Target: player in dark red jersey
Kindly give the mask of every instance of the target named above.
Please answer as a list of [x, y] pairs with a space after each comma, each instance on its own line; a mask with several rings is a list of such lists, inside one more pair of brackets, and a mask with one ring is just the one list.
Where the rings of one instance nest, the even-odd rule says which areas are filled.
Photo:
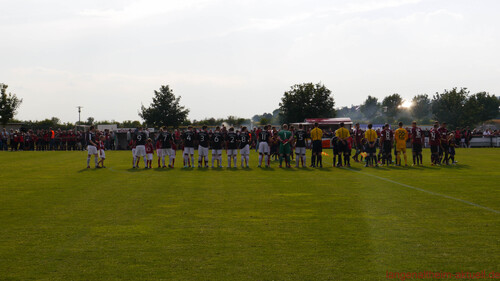
[[150, 139], [149, 137], [145, 146], [147, 162], [146, 167], [147, 168], [151, 169], [152, 168], [152, 164], [154, 152], [154, 148], [151, 137]]
[[424, 135], [422, 129], [418, 127], [416, 121], [412, 121], [412, 127], [410, 130], [411, 139], [412, 147], [413, 161], [413, 165], [423, 165], [422, 149], [422, 145], [424, 142]]
[[105, 137], [106, 136], [102, 135], [100, 136], [100, 140], [98, 144], [99, 148], [98, 146], [100, 161], [98, 162], [98, 166], [99, 164], [101, 168], [105, 168], [104, 164], [105, 158], [106, 160], [105, 151], [105, 144], [104, 146]]
[[175, 157], [175, 150], [172, 157], [172, 147], [174, 140], [174, 135], [168, 131], [168, 129], [164, 127], [162, 127], [158, 136], [157, 137], [157, 141], [161, 142], [160, 143], [160, 147], [159, 152], [157, 156], [161, 159], [163, 169], [164, 168], [166, 168], [166, 164], [165, 157], [169, 156], [169, 163], [168, 167], [173, 168], [173, 161]]
[[432, 165], [438, 165], [439, 163], [439, 149], [441, 136], [438, 130], [438, 124], [434, 124], [434, 128], [432, 128], [429, 132], [429, 143], [431, 147], [431, 161]]
[[441, 138], [440, 140], [439, 159], [439, 163], [446, 163], [446, 165], [449, 165], [449, 158], [448, 160], [449, 155], [448, 132], [447, 126], [446, 122], [443, 122], [438, 130], [440, 134]]
[[392, 161], [392, 154], [391, 154], [394, 138], [393, 131], [389, 128], [389, 124], [385, 123], [384, 128], [381, 133], [381, 140], [382, 160], [382, 164], [385, 164], [390, 165]]
[[363, 144], [363, 140], [364, 132], [360, 127], [360, 124], [358, 123], [355, 124], [355, 129], [353, 133], [353, 137], [354, 147], [356, 150], [354, 157], [353, 155], [353, 159], [355, 162], [359, 162], [358, 157], [364, 150]]

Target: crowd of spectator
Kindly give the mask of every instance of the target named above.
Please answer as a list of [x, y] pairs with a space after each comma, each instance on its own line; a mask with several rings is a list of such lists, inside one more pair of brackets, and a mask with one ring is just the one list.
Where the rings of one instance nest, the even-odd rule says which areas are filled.
[[[55, 130], [51, 128], [47, 130], [13, 130], [15, 129], [7, 130], [4, 127], [0, 133], [0, 151], [53, 151], [81, 151], [86, 149], [87, 141], [85, 132], [72, 130], [63, 130], [59, 129]], [[114, 143], [115, 133], [106, 129], [103, 134], [106, 138], [105, 145], [106, 149], [114, 149]]]

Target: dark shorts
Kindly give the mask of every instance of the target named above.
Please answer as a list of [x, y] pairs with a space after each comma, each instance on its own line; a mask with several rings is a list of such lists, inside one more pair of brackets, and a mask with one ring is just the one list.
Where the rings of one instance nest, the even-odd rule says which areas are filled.
[[340, 153], [346, 152], [345, 151], [346, 149], [344, 143], [342, 141], [338, 141], [337, 144], [337, 149], [339, 152]]
[[390, 154], [391, 154], [392, 144], [390, 141], [384, 141], [383, 146], [383, 153]]
[[420, 143], [413, 143], [412, 147], [412, 151], [415, 153], [421, 153], [422, 151], [422, 144]]
[[449, 148], [449, 154], [451, 155], [455, 155], [455, 147], [451, 146]]
[[365, 146], [365, 151], [366, 153], [375, 154], [376, 152], [376, 147], [375, 143], [371, 143], [373, 144], [373, 147], [370, 147], [370, 143], [367, 143]]
[[446, 153], [446, 155], [449, 151], [449, 145], [447, 144], [442, 144], [442, 150], [440, 150], [440, 154]]
[[438, 153], [439, 149], [438, 151], [438, 145], [431, 145], [431, 153]]
[[313, 140], [312, 147], [312, 152], [315, 153], [321, 153], [322, 151], [322, 141], [320, 140], [315, 140], [314, 142]]

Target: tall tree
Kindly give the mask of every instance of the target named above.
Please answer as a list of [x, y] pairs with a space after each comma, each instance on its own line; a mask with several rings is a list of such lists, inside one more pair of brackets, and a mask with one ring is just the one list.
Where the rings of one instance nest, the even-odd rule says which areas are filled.
[[0, 123], [4, 126], [14, 117], [17, 112], [18, 109], [22, 102], [22, 99], [19, 99], [16, 95], [11, 93], [7, 94], [6, 90], [8, 87], [8, 85], [0, 83], [0, 89], [1, 93], [0, 100]]
[[379, 111], [380, 107], [380, 105], [377, 98], [369, 95], [363, 104], [359, 108], [362, 114], [369, 120], [371, 120], [376, 117]]
[[334, 108], [335, 103], [330, 90], [320, 83], [316, 84], [310, 83], [304, 83], [292, 86], [290, 90], [284, 93], [280, 103], [281, 119], [284, 123], [301, 122], [308, 118], [327, 118], [336, 116], [336, 112]]
[[384, 109], [385, 115], [387, 116], [388, 122], [393, 122], [400, 111], [400, 107], [403, 101], [402, 97], [399, 94], [395, 93], [384, 98], [383, 102], [382, 100], [382, 105]]
[[413, 105], [411, 108], [411, 113], [413, 117], [419, 120], [422, 120], [430, 117], [431, 113], [430, 106], [431, 108], [431, 100], [430, 100], [428, 95], [426, 94], [421, 94], [423, 95], [418, 95], [416, 96], [412, 99]]
[[436, 93], [433, 98], [432, 103], [432, 112], [436, 120], [443, 122], [447, 122], [450, 126], [450, 127], [471, 125], [472, 121], [470, 119], [468, 122], [465, 112], [464, 107], [468, 99], [469, 91], [465, 88], [461, 88], [459, 91], [456, 87], [451, 90], [445, 90], [442, 94]]
[[147, 125], [150, 126], [158, 127], [166, 125], [176, 127], [186, 122], [186, 120], [189, 110], [180, 105], [180, 97], [175, 97], [172, 89], [170, 89], [169, 85], [164, 86], [162, 85], [158, 91], [154, 91], [153, 101], [148, 108], [141, 105], [141, 111], [138, 115], [144, 119]]
[[464, 106], [464, 121], [462, 125], [466, 125], [470, 126], [487, 121], [493, 119], [497, 117], [499, 113], [500, 101], [495, 95], [491, 95], [485, 92], [481, 92], [473, 95], [469, 97]]

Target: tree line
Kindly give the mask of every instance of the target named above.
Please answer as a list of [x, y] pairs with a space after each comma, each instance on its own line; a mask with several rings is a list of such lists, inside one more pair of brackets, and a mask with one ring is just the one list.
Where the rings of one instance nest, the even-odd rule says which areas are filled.
[[0, 112], [0, 121], [4, 126], [9, 122], [17, 121], [29, 128], [47, 129], [52, 128], [70, 129], [77, 125], [115, 124], [120, 128], [131, 128], [139, 126], [158, 127], [165, 125], [175, 127], [191, 125], [202, 126], [215, 126], [224, 123], [236, 126], [253, 123], [257, 124], [276, 124], [302, 122], [307, 118], [319, 118], [350, 117], [354, 122], [379, 124], [386, 123], [394, 123], [401, 121], [407, 124], [414, 120], [422, 124], [430, 124], [433, 120], [445, 121], [452, 127], [461, 127], [474, 126], [495, 118], [500, 118], [500, 98], [483, 91], [472, 95], [467, 88], [455, 88], [434, 94], [431, 98], [428, 94], [417, 95], [412, 98], [410, 107], [403, 107], [404, 99], [397, 93], [389, 95], [380, 101], [375, 97], [369, 95], [362, 104], [335, 108], [335, 101], [331, 90], [321, 83], [304, 83], [291, 86], [289, 90], [285, 91], [277, 108], [271, 113], [256, 114], [251, 118], [232, 116], [225, 118], [207, 118], [200, 120], [188, 120], [189, 109], [181, 104], [181, 96], [176, 96], [169, 85], [162, 85], [158, 90], [154, 90], [152, 100], [149, 106], [141, 105], [139, 115], [143, 122], [137, 120], [115, 121], [96, 121], [91, 117], [80, 123], [63, 123], [56, 117], [39, 121], [21, 121], [13, 119], [22, 102], [15, 94], [6, 93], [7, 85], [1, 83]]

